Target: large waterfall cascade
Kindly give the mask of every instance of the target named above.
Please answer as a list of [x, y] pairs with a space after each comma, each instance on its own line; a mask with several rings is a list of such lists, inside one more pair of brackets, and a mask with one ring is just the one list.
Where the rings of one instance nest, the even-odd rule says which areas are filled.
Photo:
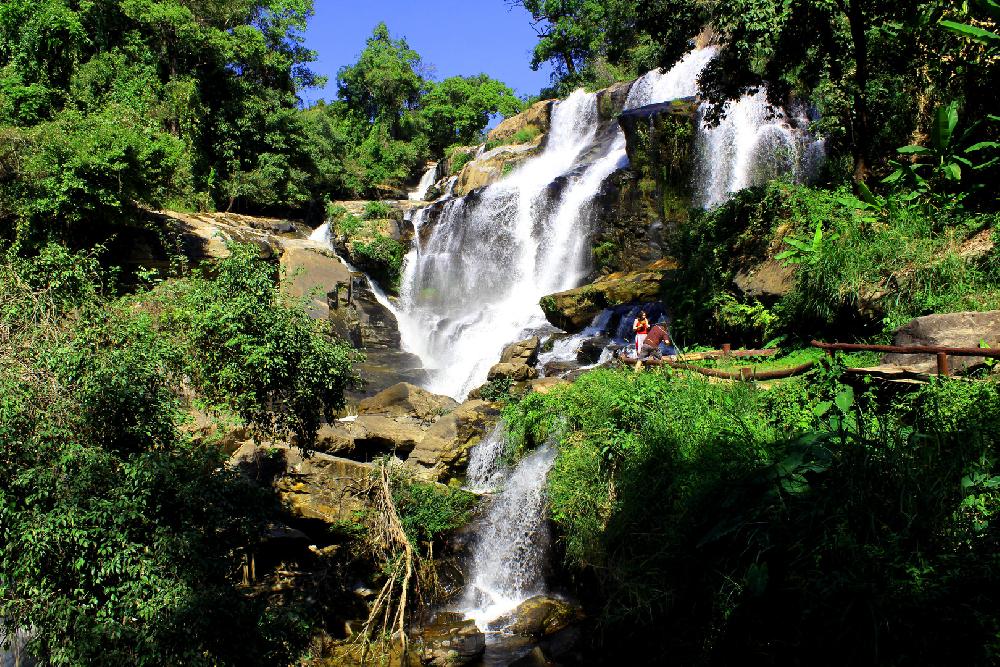
[[[589, 240], [592, 230], [591, 204], [607, 177], [628, 164], [624, 136], [619, 127], [610, 142], [601, 134], [596, 94], [579, 90], [553, 107], [549, 134], [543, 152], [516, 167], [511, 174], [473, 195], [457, 198], [450, 195], [456, 179], [452, 176], [438, 205], [442, 208], [431, 230], [425, 231], [429, 210], [423, 207], [411, 213], [416, 235], [405, 261], [399, 302], [390, 301], [373, 285], [379, 299], [397, 318], [404, 349], [419, 356], [429, 374], [426, 389], [461, 400], [485, 379], [490, 366], [497, 361], [504, 345], [549, 328], [537, 301], [543, 296], [577, 286], [590, 269]], [[712, 128], [700, 122], [696, 142], [695, 203], [707, 208], [719, 204], [735, 191], [786, 173], [801, 181], [813, 173], [823, 157], [823, 143], [801, 129], [809, 124], [805, 110], [795, 109], [792, 125], [783, 111], [768, 107], [764, 90], [727, 105], [724, 120]], [[636, 81], [628, 93], [625, 110], [698, 94], [697, 77], [715, 54], [714, 46], [693, 50], [669, 70], [653, 70]], [[437, 164], [428, 168], [410, 199], [423, 199], [438, 174]], [[313, 239], [326, 242], [329, 234], [325, 225], [315, 231]]]
[[[404, 269], [398, 318], [405, 349], [419, 355], [431, 373], [427, 389], [461, 399], [485, 379], [489, 367], [496, 362], [504, 345], [548, 326], [538, 305], [541, 296], [577, 286], [589, 269], [589, 237], [592, 231], [591, 204], [606, 177], [627, 164], [624, 135], [619, 129], [613, 141], [600, 143], [596, 95], [579, 90], [553, 107], [549, 137], [542, 153], [518, 166], [510, 175], [473, 196], [445, 199], [438, 220], [427, 235], [419, 230], [428, 217], [424, 209], [413, 214], [418, 232]], [[775, 173], [803, 173], [823, 148], [790, 126], [781, 114], [771, 117], [761, 92], [731, 105], [726, 119], [716, 127], [702, 126], [698, 138], [697, 203], [713, 206], [734, 191]], [[693, 50], [669, 70], [655, 70], [634, 82], [624, 108], [630, 109], [698, 94], [697, 77], [715, 54], [714, 47]], [[592, 161], [580, 165], [583, 154]]]

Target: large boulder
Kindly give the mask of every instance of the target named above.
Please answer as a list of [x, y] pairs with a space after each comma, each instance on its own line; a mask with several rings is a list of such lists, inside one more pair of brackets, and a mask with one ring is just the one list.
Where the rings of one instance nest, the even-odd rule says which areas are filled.
[[523, 602], [510, 613], [499, 618], [490, 625], [491, 629], [501, 629], [514, 634], [536, 637], [548, 637], [560, 632], [583, 619], [583, 613], [580, 607], [564, 600], [544, 595], [537, 595]]
[[527, 130], [540, 135], [546, 134], [549, 130], [553, 100], [543, 100], [536, 103], [524, 111], [503, 121], [488, 133], [488, 141], [495, 143], [510, 143], [519, 132]]
[[637, 271], [614, 273], [600, 278], [591, 284], [543, 297], [540, 301], [540, 305], [550, 323], [569, 332], [581, 331], [604, 309], [628, 303], [640, 303], [658, 300], [662, 284], [667, 273], [677, 268], [676, 261], [665, 258], [651, 263]]
[[351, 271], [330, 251], [326, 251], [320, 248], [302, 245], [285, 247], [280, 260], [283, 271], [282, 286], [286, 293], [295, 298], [308, 298], [308, 313], [316, 319], [327, 319], [330, 315], [330, 306], [327, 294], [335, 289], [338, 283], [349, 285], [352, 279]]
[[469, 451], [489, 430], [499, 417], [499, 411], [490, 403], [480, 400], [469, 400], [451, 412], [441, 417], [428, 429], [423, 438], [413, 450], [407, 460], [407, 464], [415, 467], [422, 478], [438, 481], [445, 481], [463, 475], [468, 463]]
[[473, 191], [490, 185], [500, 180], [514, 168], [523, 162], [539, 153], [542, 137], [538, 136], [532, 143], [500, 146], [480, 155], [465, 165], [459, 172], [454, 190], [454, 195], [463, 196]]
[[384, 455], [392, 455], [405, 459], [425, 437], [425, 425], [419, 420], [405, 417], [395, 418], [377, 415], [359, 415], [353, 424], [359, 430], [355, 436], [353, 458], [369, 461]]
[[[899, 346], [932, 346], [978, 348], [982, 342], [994, 349], [1000, 347], [1000, 311], [978, 311], [928, 315], [917, 318], [895, 331], [893, 344]], [[932, 370], [936, 365], [936, 356], [928, 354], [885, 354], [882, 363], [920, 370]], [[984, 357], [950, 357], [949, 362], [952, 370], [961, 370], [984, 362]]]
[[509, 379], [518, 382], [530, 380], [539, 377], [539, 373], [536, 368], [522, 364], [501, 362], [492, 366], [488, 372], [487, 381], [493, 381], [503, 379]]
[[438, 667], [457, 667], [474, 663], [485, 651], [486, 643], [485, 633], [480, 631], [473, 620], [463, 618], [462, 614], [451, 612], [443, 612], [438, 614], [432, 623], [421, 630], [419, 634], [419, 642], [421, 646], [421, 657], [423, 664]]
[[354, 520], [357, 512], [366, 509], [365, 499], [358, 495], [358, 491], [373, 474], [373, 465], [314, 452], [306, 458], [298, 449], [285, 446], [255, 448], [251, 446], [234, 454], [235, 461], [243, 466], [250, 467], [261, 464], [255, 460], [263, 456], [265, 460], [281, 458], [281, 473], [273, 484], [292, 518], [301, 520], [318, 521], [331, 525]]
[[746, 295], [752, 297], [777, 299], [789, 293], [794, 286], [794, 268], [784, 265], [773, 259], [768, 259], [763, 262], [751, 268], [739, 271], [734, 278], [735, 285]]
[[537, 363], [541, 343], [539, 337], [535, 336], [506, 346], [502, 352], [500, 362], [507, 363], [523, 364], [532, 366]]
[[359, 403], [358, 415], [379, 415], [387, 417], [411, 417], [426, 422], [431, 422], [460, 405], [453, 399], [446, 396], [438, 395], [406, 382], [400, 382]]

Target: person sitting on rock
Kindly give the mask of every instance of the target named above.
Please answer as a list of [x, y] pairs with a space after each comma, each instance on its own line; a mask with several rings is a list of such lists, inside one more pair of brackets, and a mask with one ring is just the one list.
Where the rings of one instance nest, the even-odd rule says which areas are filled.
[[633, 321], [633, 329], [635, 333], [635, 341], [636, 355], [638, 355], [650, 329], [650, 325], [645, 311], [640, 311], [637, 318]]
[[639, 351], [637, 364], [640, 364], [642, 360], [652, 357], [657, 360], [662, 360], [663, 356], [659, 348], [661, 342], [670, 346], [670, 338], [667, 329], [667, 324], [665, 320], [660, 320], [657, 324], [652, 327], [645, 338]]

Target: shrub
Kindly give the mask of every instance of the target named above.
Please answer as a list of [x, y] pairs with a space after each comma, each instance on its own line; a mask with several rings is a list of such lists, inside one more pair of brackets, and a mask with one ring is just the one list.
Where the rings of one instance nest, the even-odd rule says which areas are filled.
[[[306, 641], [309, 627], [296, 604], [273, 606], [265, 599], [247, 596], [238, 577], [241, 555], [256, 547], [276, 505], [276, 500], [225, 465], [225, 453], [215, 447], [196, 445], [176, 428], [181, 421], [181, 380], [173, 366], [173, 347], [149, 316], [127, 301], [104, 301], [97, 283], [87, 282], [93, 258], [47, 247], [38, 264], [0, 262], [0, 398], [0, 635], [30, 629], [29, 652], [47, 663], [102, 665], [145, 664], [286, 664], [294, 660]], [[221, 625], [213, 620], [219, 609], [226, 609], [227, 622]], [[52, 281], [41, 280], [42, 269], [51, 272]]]
[[403, 261], [407, 251], [406, 247], [401, 243], [391, 238], [379, 235], [369, 241], [353, 241], [353, 256], [359, 267], [367, 272], [375, 279], [381, 283], [386, 290], [393, 292], [398, 292]]
[[392, 211], [391, 207], [386, 203], [381, 201], [370, 201], [365, 204], [363, 215], [363, 218], [367, 220], [388, 218]]

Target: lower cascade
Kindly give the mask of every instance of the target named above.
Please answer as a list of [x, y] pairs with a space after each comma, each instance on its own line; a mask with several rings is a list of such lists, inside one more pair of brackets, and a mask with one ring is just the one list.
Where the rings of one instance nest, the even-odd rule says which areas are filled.
[[501, 464], [508, 443], [500, 427], [476, 446], [471, 455], [469, 485], [470, 489], [497, 491], [480, 523], [473, 548], [467, 586], [458, 609], [474, 621], [481, 630], [502, 629], [503, 618], [528, 598], [545, 592], [544, 576], [550, 536], [545, 514], [545, 482], [556, 456], [556, 448], [551, 442], [523, 457], [512, 469], [504, 470]]

